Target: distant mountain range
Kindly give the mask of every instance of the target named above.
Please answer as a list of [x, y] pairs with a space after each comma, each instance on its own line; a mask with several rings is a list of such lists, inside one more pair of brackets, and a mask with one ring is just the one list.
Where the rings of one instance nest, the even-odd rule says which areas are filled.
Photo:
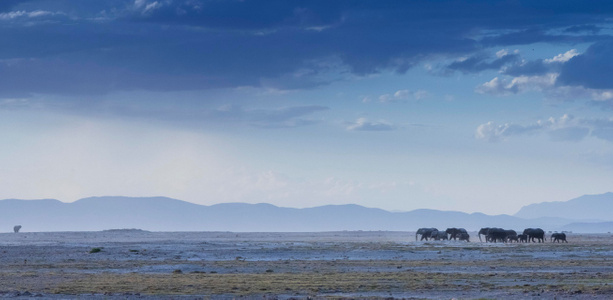
[[[505, 215], [492, 216], [479, 213], [469, 213], [422, 209], [406, 212], [393, 212], [356, 205], [331, 205], [302, 209], [278, 207], [268, 204], [229, 203], [206, 206], [164, 197], [97, 197], [85, 198], [72, 203], [65, 203], [54, 199], [32, 200], [20, 200], [14, 199], [0, 200], [0, 232], [10, 232], [14, 225], [21, 224], [23, 232], [46, 231], [96, 231], [110, 229], [132, 228], [153, 231], [216, 231], [261, 232], [372, 230], [413, 231], [420, 227], [463, 227], [469, 230], [477, 230], [482, 227], [500, 227], [518, 230], [528, 227], [540, 227], [546, 230], [561, 230], [597, 232], [613, 231], [613, 216], [610, 212], [613, 204], [613, 192], [601, 195], [585, 196], [565, 202], [540, 203], [524, 207], [515, 216]], [[592, 205], [599, 205], [600, 209], [593, 209]]]
[[586, 195], [566, 201], [546, 202], [524, 206], [514, 216], [522, 218], [537, 218], [546, 216], [550, 217], [567, 218], [588, 221], [613, 221], [613, 192], [596, 195]]

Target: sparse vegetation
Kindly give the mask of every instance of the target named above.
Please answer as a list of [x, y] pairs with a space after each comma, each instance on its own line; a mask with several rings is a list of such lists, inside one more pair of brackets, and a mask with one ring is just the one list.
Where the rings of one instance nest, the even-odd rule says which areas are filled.
[[[0, 271], [0, 291], [29, 291], [33, 293], [56, 293], [61, 295], [88, 294], [139, 294], [143, 296], [186, 295], [230, 295], [238, 297], [260, 295], [301, 295], [342, 298], [346, 295], [369, 295], [387, 297], [423, 298], [435, 292], [442, 297], [463, 295], [467, 298], [482, 298], [513, 298], [534, 297], [553, 298], [557, 296], [571, 297], [577, 295], [606, 299], [613, 295], [613, 262], [609, 255], [613, 250], [613, 242], [599, 237], [587, 242], [575, 241], [571, 244], [499, 244], [473, 243], [469, 245], [456, 243], [435, 243], [355, 242], [337, 242], [333, 241], [296, 243], [269, 241], [239, 241], [240, 246], [232, 250], [234, 241], [223, 239], [224, 243], [177, 243], [170, 241], [127, 245], [112, 244], [113, 250], [100, 257], [75, 255], [83, 252], [82, 248], [70, 246], [52, 252], [59, 257], [50, 262], [48, 255], [38, 255], [50, 250], [46, 247], [4, 248], [0, 261], [3, 267]], [[102, 247], [91, 248], [90, 253], [104, 251]], [[29, 251], [27, 265], [22, 251]], [[46, 258], [34, 260], [32, 256]], [[247, 256], [249, 260], [236, 259]], [[132, 255], [144, 252], [148, 255]]]

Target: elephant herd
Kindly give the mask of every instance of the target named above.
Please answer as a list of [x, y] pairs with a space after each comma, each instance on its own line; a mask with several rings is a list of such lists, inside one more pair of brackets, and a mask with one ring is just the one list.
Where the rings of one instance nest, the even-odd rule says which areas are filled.
[[[487, 227], [485, 228], [481, 228], [478, 232], [479, 240], [483, 242], [481, 235], [485, 237], [485, 242], [504, 242], [502, 243], [513, 242], [520, 243], [537, 242], [541, 243], [546, 241], [545, 233], [543, 229], [539, 228], [528, 228], [523, 231], [522, 234], [518, 234], [515, 230], [506, 230], [502, 228]], [[457, 240], [469, 242], [469, 233], [463, 228], [449, 228], [443, 232], [435, 228], [419, 228], [416, 233], [415, 240], [417, 240], [419, 235], [421, 241], [430, 239], [437, 240]], [[551, 242], [567, 242], [565, 233], [553, 233], [551, 236]]]
[[435, 228], [419, 228], [416, 233], [415, 239], [417, 240], [419, 234], [421, 237], [422, 242], [425, 238], [426, 241], [430, 239], [437, 240], [452, 240], [450, 239], [456, 240], [465, 241], [469, 242], [470, 237], [466, 229], [462, 228], [448, 228], [444, 231], [440, 231]]

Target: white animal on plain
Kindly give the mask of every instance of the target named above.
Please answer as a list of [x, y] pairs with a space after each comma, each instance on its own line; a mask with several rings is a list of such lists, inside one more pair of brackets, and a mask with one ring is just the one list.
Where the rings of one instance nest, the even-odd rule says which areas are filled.
[[18, 233], [19, 231], [22, 227], [21, 225], [16, 225], [15, 227], [14, 225], [13, 231], [14, 229], [14, 233]]

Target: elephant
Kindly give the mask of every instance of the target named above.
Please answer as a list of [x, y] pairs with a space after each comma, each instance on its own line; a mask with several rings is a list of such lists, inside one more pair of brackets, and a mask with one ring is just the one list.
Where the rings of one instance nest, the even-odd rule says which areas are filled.
[[539, 243], [545, 241], [546, 241], [546, 239], [544, 235], [544, 230], [540, 228], [528, 228], [523, 231], [523, 234], [526, 234], [528, 237], [528, 241], [535, 242], [535, 239], [537, 239]]
[[481, 238], [482, 233], [485, 237], [486, 242], [498, 242], [496, 241], [506, 242], [506, 239], [507, 233], [504, 229], [500, 228], [493, 228], [487, 227], [485, 228], [481, 228], [479, 232], [478, 233], [480, 241], [482, 241]]
[[505, 230], [507, 234], [506, 238], [508, 242], [509, 241], [513, 240], [513, 241], [517, 242], [518, 240], [517, 232], [513, 230]]
[[16, 225], [15, 227], [14, 225], [13, 231], [14, 229], [14, 233], [18, 233], [19, 231], [22, 227], [21, 225]]
[[479, 238], [482, 243], [481, 235], [483, 234], [485, 236], [486, 240], [487, 243], [488, 241], [487, 236], [490, 229], [489, 227], [484, 227], [486, 228], [481, 228], [478, 233]]
[[431, 236], [434, 240], [448, 240], [448, 237], [446, 232], [445, 231], [441, 231], [435, 230], [436, 231], [432, 231]]
[[461, 234], [463, 233], [467, 233], [466, 229], [462, 228], [447, 228], [446, 233], [449, 234], [449, 238], [451, 241], [451, 239], [455, 240], [460, 237]]
[[494, 242], [498, 242], [499, 241], [505, 243], [507, 242], [507, 234], [509, 233], [505, 230], [501, 228], [490, 228], [488, 231], [486, 238], [486, 241]]
[[528, 242], [528, 236], [525, 234], [519, 234], [518, 236], [519, 242], [523, 243]]
[[458, 238], [461, 242], [462, 241], [470, 242], [469, 238], [470, 238], [469, 234], [467, 232], [463, 232], [459, 234]]
[[519, 243], [519, 239], [518, 235], [514, 235], [516, 236], [507, 236], [507, 241], [510, 242], [514, 242]]
[[427, 242], [430, 237], [431, 237], [431, 233], [434, 231], [438, 231], [438, 229], [434, 228], [419, 228], [416, 233], [415, 238], [416, 242], [417, 240], [417, 236], [420, 235], [421, 235], [421, 237], [420, 241], [422, 241], [425, 239]]
[[567, 243], [566, 236], [566, 234], [564, 233], [553, 233], [551, 236], [551, 242], [560, 242], [562, 241]]

